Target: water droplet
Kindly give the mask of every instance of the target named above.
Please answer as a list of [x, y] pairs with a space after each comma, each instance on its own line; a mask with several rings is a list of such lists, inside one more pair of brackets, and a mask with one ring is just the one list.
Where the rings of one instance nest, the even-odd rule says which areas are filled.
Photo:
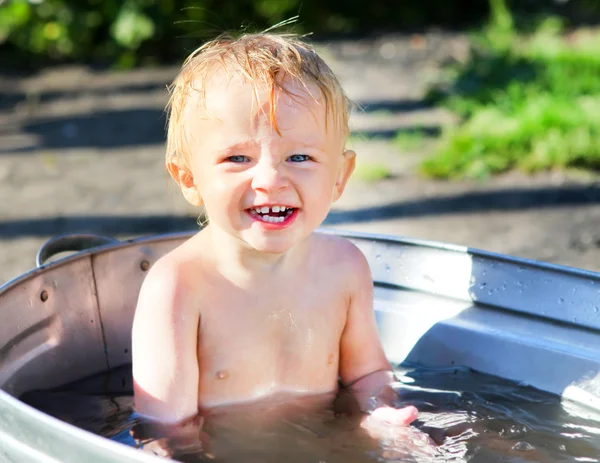
[[559, 298], [559, 301], [558, 299], [559, 304], [563, 304], [564, 302], [564, 298]]
[[487, 285], [487, 283], [483, 282], [485, 283], [481, 283], [479, 287], [479, 289], [484, 289]]
[[512, 450], [525, 452], [534, 450], [536, 448], [527, 442], [523, 441], [520, 442], [516, 443], [512, 448]]
[[487, 271], [485, 270], [484, 271], [483, 269], [482, 274], [484, 277], [487, 273]]
[[593, 309], [594, 313], [599, 313], [600, 309], [596, 306], [594, 306]]
[[523, 435], [527, 433], [527, 429], [525, 426], [518, 424], [513, 424], [508, 428], [507, 433], [508, 434], [515, 437], [521, 435]]
[[435, 282], [434, 278], [427, 274], [424, 274], [423, 277], [423, 279], [432, 283], [436, 283]]
[[391, 269], [391, 268], [387, 263], [385, 266], [386, 273], [387, 272], [389, 273]]
[[520, 287], [524, 285], [523, 284], [519, 279], [516, 284]]
[[577, 292], [577, 288], [573, 288], [572, 290], [572, 294], [576, 294]]
[[520, 273], [524, 270], [523, 269], [522, 267], [518, 267], [518, 268], [517, 272]]
[[380, 254], [376, 254], [375, 259], [376, 257], [376, 261], [377, 260], [381, 259], [381, 255]]
[[506, 290], [506, 284], [503, 284], [501, 287], [502, 290]]
[[572, 323], [577, 323], [577, 317], [573, 317], [572, 321], [574, 322]]

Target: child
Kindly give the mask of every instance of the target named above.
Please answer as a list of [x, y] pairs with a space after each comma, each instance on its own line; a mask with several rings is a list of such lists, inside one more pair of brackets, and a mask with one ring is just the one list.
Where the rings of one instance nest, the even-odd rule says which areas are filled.
[[355, 153], [345, 149], [348, 126], [349, 103], [334, 74], [312, 48], [294, 37], [263, 33], [232, 39], [221, 37], [200, 47], [187, 59], [172, 86], [166, 160], [167, 169], [190, 204], [204, 207], [209, 224], [193, 237], [155, 263], [141, 288], [133, 328], [133, 368], [136, 411], [162, 423], [177, 423], [219, 405], [336, 392], [339, 382], [354, 393], [365, 415], [364, 426], [375, 436], [381, 429], [407, 426], [418, 416], [415, 407], [396, 409], [390, 406], [394, 393], [389, 385], [395, 380], [380, 344], [373, 311], [372, 280], [368, 264], [359, 250], [346, 239], [314, 232], [326, 217], [332, 203], [340, 197], [354, 168]]

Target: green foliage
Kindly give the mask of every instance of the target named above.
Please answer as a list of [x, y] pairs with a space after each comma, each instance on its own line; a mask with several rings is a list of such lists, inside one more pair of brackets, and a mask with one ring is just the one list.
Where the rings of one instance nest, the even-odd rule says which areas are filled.
[[399, 131], [396, 135], [393, 140], [394, 145], [401, 151], [404, 152], [415, 151], [421, 149], [424, 145], [424, 140], [426, 136], [422, 130], [415, 130], [409, 132]]
[[[213, 37], [221, 32], [245, 30], [262, 30], [298, 15], [300, 19], [293, 29], [300, 33], [332, 34], [343, 33], [372, 32], [440, 26], [455, 28], [479, 22], [491, 10], [491, 19], [488, 34], [498, 45], [510, 35], [515, 23], [504, 0], [491, 0], [489, 5], [479, 0], [429, 0], [403, 0], [401, 9], [391, 0], [369, 0], [367, 8], [363, 0], [216, 0], [0, 0], [0, 58], [3, 64], [37, 67], [54, 62], [74, 61], [127, 66], [159, 62], [179, 61], [208, 37]], [[532, 4], [537, 12], [559, 8], [562, 14], [571, 11], [571, 17], [583, 17], [590, 21], [600, 18], [600, 0], [571, 0], [567, 2], [513, 2], [513, 7], [525, 12]]]
[[116, 18], [111, 27], [111, 35], [117, 43], [124, 48], [135, 49], [139, 47], [142, 42], [152, 37], [154, 30], [154, 24], [150, 18], [137, 9], [133, 2], [125, 2], [120, 9]]
[[371, 183], [387, 178], [391, 176], [391, 172], [388, 167], [382, 164], [376, 163], [361, 162], [356, 165], [356, 168], [354, 173], [354, 177], [364, 182]]
[[291, 16], [299, 9], [300, 0], [241, 0], [237, 2], [222, 2], [218, 0], [80, 0], [76, 1], [64, 0], [0, 0], [0, 44], [5, 48], [16, 50], [22, 60], [40, 64], [62, 61], [84, 61], [100, 63], [115, 63], [118, 67], [180, 59], [200, 44], [203, 37], [213, 37], [222, 32], [247, 28], [250, 23], [256, 25], [250, 29], [260, 30]]
[[[190, 0], [0, 0], [0, 57], [5, 69], [17, 65], [35, 67], [57, 62], [73, 61], [122, 66], [142, 65], [148, 63], [179, 61], [200, 45], [202, 40], [226, 31], [263, 30], [287, 19], [300, 16], [292, 30], [301, 33], [330, 34], [367, 33], [438, 26], [455, 28], [480, 22], [492, 6], [494, 19], [488, 35], [497, 34], [497, 42], [512, 28], [510, 13], [503, 0], [494, 0], [488, 5], [480, 0], [429, 0], [403, 0], [401, 8], [389, 0], [369, 0], [368, 5], [361, 0]], [[567, 6], [570, 11], [590, 20], [600, 17], [600, 0], [570, 0]], [[534, 2], [536, 10], [556, 8], [551, 5], [565, 2]], [[531, 2], [512, 2], [521, 12]]]
[[[117, 50], [121, 49], [125, 52], [139, 47], [141, 43], [154, 34], [154, 23], [143, 11], [152, 2], [147, 0], [127, 0], [123, 2], [116, 0], [88, 0], [77, 2], [58, 0], [49, 0], [34, 2], [23, 0], [8, 0], [7, 4], [0, 7], [0, 43], [8, 41], [27, 54], [45, 57], [47, 61], [75, 58], [83, 58], [90, 54], [95, 58], [103, 58], [117, 55]], [[104, 36], [110, 36], [110, 40], [97, 40]]]
[[560, 22], [555, 17], [542, 22], [532, 34], [525, 36], [516, 32], [501, 5], [496, 20], [478, 38], [477, 47], [472, 60], [460, 69], [452, 87], [443, 99], [444, 104], [461, 116], [463, 122], [456, 128], [447, 129], [442, 136], [437, 153], [422, 164], [421, 169], [426, 176], [445, 178], [484, 178], [492, 174], [516, 168], [530, 172], [548, 169], [561, 169], [571, 167], [600, 169], [600, 54], [600, 34], [582, 31], [564, 35]]

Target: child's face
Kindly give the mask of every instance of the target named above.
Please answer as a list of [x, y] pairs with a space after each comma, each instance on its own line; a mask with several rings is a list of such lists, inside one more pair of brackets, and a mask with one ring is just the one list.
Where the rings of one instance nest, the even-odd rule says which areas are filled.
[[[330, 119], [326, 127], [325, 101], [315, 102], [303, 87], [284, 80], [287, 89], [298, 96], [294, 99], [282, 92], [277, 92], [275, 117], [281, 136], [270, 123], [268, 94], [259, 92], [258, 101], [251, 86], [236, 77], [229, 81], [212, 78], [207, 88], [205, 109], [200, 106], [193, 96], [187, 105], [185, 116], [188, 126], [187, 133], [190, 150], [189, 171], [170, 164], [169, 169], [182, 188], [185, 197], [195, 206], [204, 203], [210, 224], [241, 240], [256, 250], [273, 253], [285, 252], [319, 226], [327, 215], [332, 202], [339, 198], [354, 167], [354, 152], [343, 150], [344, 138]], [[314, 96], [319, 96], [318, 89], [308, 87]]]

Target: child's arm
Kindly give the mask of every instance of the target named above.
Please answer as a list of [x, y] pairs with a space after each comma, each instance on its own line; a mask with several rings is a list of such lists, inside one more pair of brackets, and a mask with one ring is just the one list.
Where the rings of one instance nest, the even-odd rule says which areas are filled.
[[150, 419], [165, 423], [176, 423], [198, 414], [198, 386], [199, 378], [197, 352], [199, 317], [198, 308], [186, 300], [190, 292], [186, 288], [181, 277], [181, 270], [178, 265], [163, 258], [155, 264], [148, 274], [141, 288], [133, 324], [132, 342], [134, 392], [135, 410]]
[[408, 425], [418, 416], [415, 406], [397, 410], [390, 407], [397, 395], [390, 385], [396, 380], [383, 350], [377, 329], [373, 308], [373, 284], [369, 266], [361, 252], [353, 246], [353, 252], [349, 253], [352, 275], [350, 300], [346, 324], [341, 338], [340, 351], [340, 375], [343, 385], [352, 391], [362, 411], [371, 414], [370, 421], [379, 418], [388, 423], [398, 425]]

